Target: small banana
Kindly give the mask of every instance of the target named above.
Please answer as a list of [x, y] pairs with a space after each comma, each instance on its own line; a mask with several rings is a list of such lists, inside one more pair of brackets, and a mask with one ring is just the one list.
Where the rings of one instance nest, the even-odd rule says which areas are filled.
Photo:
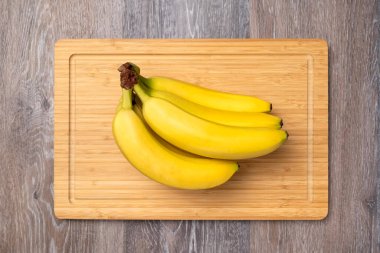
[[[279, 129], [282, 127], [282, 119], [279, 117], [265, 113], [257, 112], [236, 112], [217, 109], [200, 105], [201, 104], [194, 103], [176, 95], [170, 92], [161, 91], [152, 89], [144, 85], [146, 93], [150, 96], [153, 97], [164, 99], [172, 103], [187, 112], [194, 115], [206, 120], [214, 122], [219, 124], [231, 126], [246, 127], [265, 127]], [[227, 104], [227, 101], [223, 102]]]
[[173, 104], [163, 99], [152, 97], [148, 95], [141, 84], [138, 84], [133, 87], [143, 104], [143, 114], [144, 118], [149, 125], [157, 134], [170, 143], [182, 149], [195, 154], [207, 157], [221, 159], [231, 159], [231, 160], [252, 158], [262, 156], [270, 153], [280, 147], [282, 143], [286, 141], [288, 135], [286, 131], [269, 128], [258, 128], [236, 127], [222, 125], [202, 119], [184, 111]]
[[122, 98], [113, 121], [113, 133], [116, 143], [123, 154], [135, 168], [148, 177], [158, 182], [168, 186], [184, 189], [206, 189], [214, 187], [224, 183], [238, 170], [238, 166], [237, 162], [187, 156], [169, 149], [160, 143], [150, 132], [139, 117], [132, 108], [132, 89], [122, 89]]
[[164, 77], [153, 77], [147, 78], [140, 76], [141, 81], [152, 90], [168, 92], [194, 103], [207, 107], [220, 110], [238, 112], [267, 112], [271, 111], [272, 106], [270, 103], [255, 97], [243, 95], [227, 93], [209, 89], [198, 86], [178, 80]]

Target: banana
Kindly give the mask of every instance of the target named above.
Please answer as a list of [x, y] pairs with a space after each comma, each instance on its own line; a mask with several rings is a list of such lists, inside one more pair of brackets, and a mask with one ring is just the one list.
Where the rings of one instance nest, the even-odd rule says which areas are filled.
[[280, 147], [282, 143], [286, 141], [288, 135], [286, 131], [269, 128], [253, 128], [235, 127], [222, 125], [202, 119], [184, 111], [178, 107], [167, 101], [159, 98], [151, 97], [147, 94], [141, 84], [138, 84], [133, 87], [143, 104], [143, 114], [144, 118], [149, 125], [157, 134], [170, 143], [182, 149], [195, 154], [207, 157], [221, 159], [230, 159], [232, 160], [254, 158], [268, 154]]
[[206, 189], [214, 187], [224, 183], [238, 170], [238, 165], [236, 162], [187, 156], [183, 154], [172, 151], [164, 146], [151, 134], [142, 121], [132, 108], [132, 89], [122, 89], [122, 99], [119, 105], [113, 121], [113, 133], [116, 143], [123, 154], [135, 168], [148, 177], [158, 182], [168, 186], [184, 189]]
[[236, 112], [217, 109], [200, 105], [201, 104], [194, 103], [176, 95], [170, 92], [161, 91], [152, 89], [144, 85], [146, 89], [145, 90], [149, 96], [164, 99], [172, 103], [180, 108], [185, 111], [201, 118], [207, 120], [224, 125], [232, 126], [245, 127], [265, 127], [279, 129], [282, 127], [282, 119], [279, 117], [265, 113], [257, 112]]
[[143, 117], [142, 106], [140, 103], [136, 103], [138, 104], [133, 105], [133, 110], [139, 117], [144, 124], [147, 129], [152, 135], [155, 138], [165, 147], [170, 150], [178, 154], [184, 155], [184, 158], [193, 157], [201, 158], [201, 156], [196, 155], [192, 153], [187, 152], [176, 147], [169, 143], [163, 139], [152, 130], [146, 122], [144, 118]]
[[272, 107], [270, 103], [255, 97], [243, 95], [227, 93], [209, 89], [198, 86], [178, 80], [164, 77], [154, 77], [146, 78], [140, 75], [139, 78], [148, 87], [153, 90], [168, 92], [194, 103], [207, 107], [220, 110], [238, 112], [267, 112], [271, 111]]

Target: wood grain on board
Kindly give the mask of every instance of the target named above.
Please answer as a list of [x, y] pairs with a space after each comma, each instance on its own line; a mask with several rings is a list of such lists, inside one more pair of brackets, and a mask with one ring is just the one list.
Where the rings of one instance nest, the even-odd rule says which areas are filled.
[[[102, 219], [261, 219], [323, 219], [328, 213], [328, 122], [327, 43], [320, 40], [62, 40], [56, 43], [55, 66], [55, 212], [59, 218]], [[239, 170], [229, 182], [214, 189], [195, 191], [178, 190], [156, 183], [140, 173], [124, 158], [114, 141], [112, 133], [112, 120], [121, 95], [118, 67], [128, 61], [138, 64], [144, 76], [166, 76], [222, 91], [256, 96], [273, 103], [273, 113], [283, 118], [284, 126], [291, 138], [277, 151], [264, 157], [241, 161]]]
[[[0, 252], [376, 252], [380, 251], [380, 210], [379, 115], [379, 0], [348, 1], [314, 0], [279, 1], [273, 0], [239, 0], [235, 1], [207, 0], [162, 0], [158, 1], [136, 0], [30, 1], [0, 1], [0, 202]], [[54, 121], [54, 47], [56, 41], [65, 38], [275, 38], [325, 38], [329, 46], [329, 214], [323, 221], [137, 221], [61, 220], [56, 218], [53, 211]]]

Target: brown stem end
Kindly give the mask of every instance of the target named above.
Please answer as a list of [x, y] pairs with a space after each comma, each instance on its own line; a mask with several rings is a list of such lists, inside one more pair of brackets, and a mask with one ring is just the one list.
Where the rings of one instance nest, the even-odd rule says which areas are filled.
[[139, 74], [139, 70], [137, 66], [131, 63], [127, 62], [128, 63], [125, 63], [118, 68], [118, 70], [120, 73], [120, 83], [121, 87], [125, 89], [129, 89], [133, 88], [134, 85], [138, 83]]

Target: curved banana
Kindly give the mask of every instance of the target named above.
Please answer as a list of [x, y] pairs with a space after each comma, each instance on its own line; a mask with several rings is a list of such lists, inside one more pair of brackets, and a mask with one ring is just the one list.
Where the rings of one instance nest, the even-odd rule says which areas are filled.
[[161, 91], [172, 93], [180, 97], [197, 104], [215, 109], [228, 111], [241, 112], [267, 112], [271, 111], [272, 107], [270, 103], [255, 97], [243, 95], [227, 93], [209, 89], [174, 79], [163, 77], [154, 77], [146, 78], [140, 75], [139, 78], [143, 83], [151, 89]]
[[185, 151], [180, 149], [175, 146], [174, 146], [163, 139], [152, 130], [143, 117], [142, 106], [141, 104], [136, 104], [134, 105], [133, 106], [133, 110], [139, 117], [144, 124], [147, 129], [155, 139], [161, 143], [159, 144], [161, 144], [168, 149], [178, 154], [183, 155], [186, 160], [189, 157], [203, 158], [201, 156], [191, 153]]
[[265, 113], [257, 112], [236, 112], [216, 109], [209, 107], [203, 106], [199, 104], [189, 101], [170, 92], [155, 90], [145, 86], [146, 87], [145, 91], [149, 96], [164, 99], [172, 103], [187, 112], [194, 115], [206, 120], [214, 122], [219, 124], [231, 126], [246, 127], [265, 127], [279, 129], [282, 127], [282, 119], [279, 117]]
[[161, 144], [158, 140], [154, 138], [136, 113], [132, 110], [131, 91], [123, 89], [122, 100], [113, 121], [113, 135], [118, 146], [125, 157], [142, 173], [148, 177], [160, 183], [173, 187], [184, 189], [206, 189], [214, 187], [224, 183], [238, 170], [238, 165], [236, 162], [186, 156], [182, 154], [170, 150]]
[[139, 84], [134, 86], [135, 91], [143, 103], [143, 115], [146, 121], [149, 125], [157, 134], [170, 143], [182, 149], [195, 154], [207, 157], [222, 159], [232, 159], [230, 160], [252, 158], [262, 156], [270, 153], [280, 147], [282, 143], [286, 141], [288, 135], [286, 131], [267, 128], [249, 128], [226, 126], [207, 121], [197, 117], [182, 110], [178, 107], [167, 101], [159, 98], [150, 97]]

